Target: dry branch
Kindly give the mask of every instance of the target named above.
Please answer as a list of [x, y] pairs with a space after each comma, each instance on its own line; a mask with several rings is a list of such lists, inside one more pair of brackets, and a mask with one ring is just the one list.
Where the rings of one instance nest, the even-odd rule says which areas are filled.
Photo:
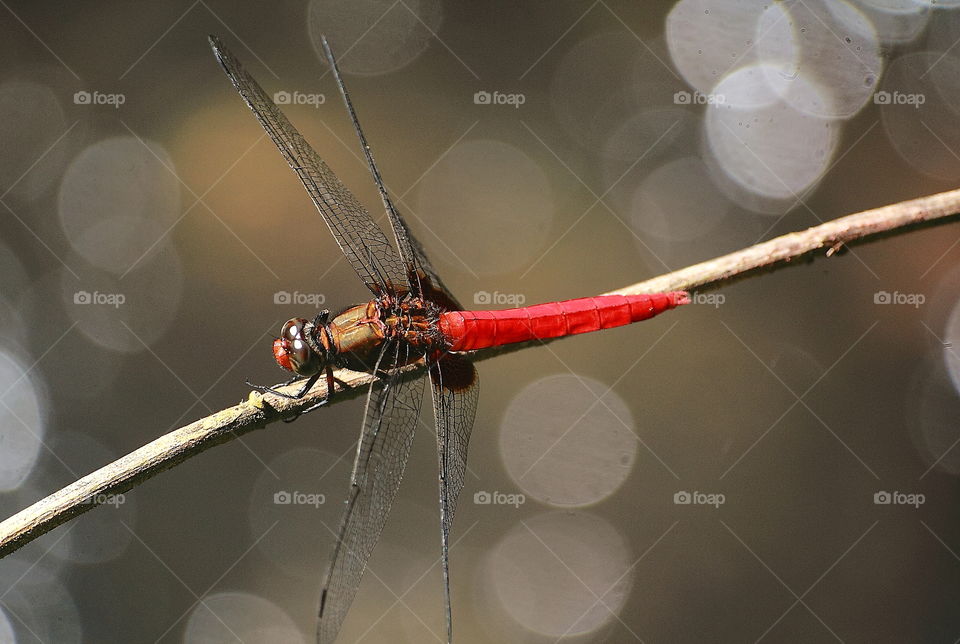
[[[5, 556], [59, 525], [97, 505], [99, 501], [130, 489], [145, 480], [209, 448], [276, 421], [292, 417], [327, 395], [322, 381], [305, 397], [296, 401], [251, 393], [249, 399], [171, 432], [56, 492], [0, 523], [0, 557]], [[787, 234], [763, 243], [611, 292], [623, 294], [684, 290], [714, 284], [825, 248], [828, 256], [844, 245], [866, 237], [936, 220], [960, 213], [960, 190], [954, 190], [854, 214], [799, 232]], [[363, 393], [373, 378], [369, 374], [341, 371], [336, 374], [347, 386], [337, 390], [332, 402], [347, 399]], [[478, 355], [476, 360], [490, 357], [504, 351], [489, 350]], [[288, 390], [295, 391], [298, 385], [292, 385]]]

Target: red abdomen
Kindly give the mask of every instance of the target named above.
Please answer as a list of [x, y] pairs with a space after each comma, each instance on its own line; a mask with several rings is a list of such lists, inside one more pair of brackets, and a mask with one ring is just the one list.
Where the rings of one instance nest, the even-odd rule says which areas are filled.
[[690, 302], [688, 294], [681, 291], [644, 295], [612, 295], [591, 297], [548, 303], [522, 308], [488, 311], [449, 311], [442, 314], [439, 324], [442, 332], [449, 343], [451, 351], [467, 351], [531, 340], [553, 338], [620, 326], [651, 318], [665, 311]]

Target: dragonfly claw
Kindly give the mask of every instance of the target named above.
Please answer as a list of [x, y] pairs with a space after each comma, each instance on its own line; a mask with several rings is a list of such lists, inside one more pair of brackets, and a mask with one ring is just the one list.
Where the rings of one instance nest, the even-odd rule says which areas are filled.
[[[317, 381], [319, 374], [308, 378], [302, 389], [295, 394], [289, 394], [272, 387], [254, 384], [247, 380], [244, 381], [248, 386], [259, 392], [272, 394], [286, 399], [297, 400], [303, 398]], [[300, 379], [298, 375], [279, 386], [288, 386]]]
[[245, 380], [245, 384], [255, 390], [261, 393], [267, 393], [286, 398], [295, 399], [295, 396], [282, 392], [272, 387], [254, 384], [248, 380]]
[[329, 402], [329, 396], [322, 400], [315, 403], [305, 409], [298, 412], [292, 417], [283, 419], [283, 423], [290, 423], [296, 420], [301, 416], [305, 414], [315, 410], [325, 405]]

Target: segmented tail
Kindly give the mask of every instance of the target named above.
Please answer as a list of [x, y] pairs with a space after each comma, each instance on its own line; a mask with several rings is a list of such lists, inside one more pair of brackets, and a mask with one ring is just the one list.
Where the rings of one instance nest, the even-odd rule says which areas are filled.
[[520, 308], [489, 311], [449, 311], [441, 315], [440, 327], [452, 351], [467, 351], [538, 339], [545, 339], [595, 331], [624, 325], [648, 319], [665, 311], [690, 302], [689, 294], [682, 291], [637, 295], [611, 295], [590, 297], [542, 304]]

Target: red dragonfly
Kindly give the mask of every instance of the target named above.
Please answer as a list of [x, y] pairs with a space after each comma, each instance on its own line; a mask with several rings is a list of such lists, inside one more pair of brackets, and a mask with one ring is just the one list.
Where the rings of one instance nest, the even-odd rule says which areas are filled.
[[318, 643], [334, 642], [357, 591], [363, 573], [381, 533], [402, 478], [416, 429], [425, 381], [398, 368], [416, 363], [425, 366], [431, 383], [439, 463], [440, 535], [447, 641], [452, 639], [448, 554], [450, 530], [465, 476], [467, 453], [478, 397], [478, 376], [466, 353], [487, 347], [577, 334], [638, 322], [690, 301], [686, 292], [591, 297], [498, 311], [466, 311], [446, 288], [394, 206], [386, 190], [328, 44], [323, 39], [323, 48], [386, 210], [395, 245], [231, 53], [212, 35], [209, 40], [216, 56], [239, 93], [302, 182], [347, 259], [373, 295], [373, 299], [332, 316], [325, 310], [312, 319], [294, 318], [286, 322], [272, 348], [277, 364], [295, 375], [285, 385], [305, 378], [303, 386], [293, 396], [271, 387], [252, 385], [259, 391], [289, 398], [303, 398], [322, 376], [326, 379], [328, 398], [306, 409], [304, 413], [326, 403], [335, 387], [334, 367], [368, 372], [378, 376], [370, 388], [347, 500], [319, 602]]

